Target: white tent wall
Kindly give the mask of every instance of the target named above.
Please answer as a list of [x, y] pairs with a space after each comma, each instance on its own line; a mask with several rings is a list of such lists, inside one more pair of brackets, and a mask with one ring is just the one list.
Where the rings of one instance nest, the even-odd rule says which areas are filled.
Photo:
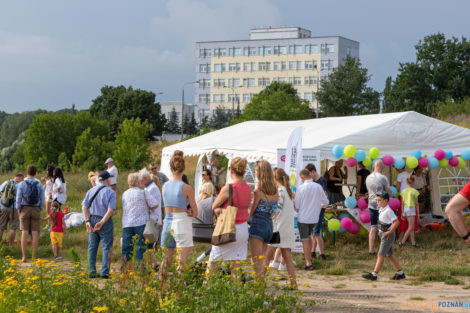
[[[304, 127], [303, 148], [320, 149], [322, 160], [328, 159], [334, 160], [331, 150], [334, 145], [344, 146], [350, 144], [355, 145], [357, 149], [367, 151], [372, 147], [379, 147], [381, 156], [388, 154], [394, 157], [408, 157], [414, 149], [420, 149], [423, 154], [433, 155], [436, 149], [452, 150], [457, 156], [465, 149], [470, 148], [470, 130], [413, 112], [394, 113], [354, 116], [325, 118], [295, 121], [251, 121], [238, 124], [166, 147], [162, 151], [161, 171], [170, 176], [169, 161], [174, 151], [179, 150], [183, 151], [185, 155], [208, 155], [212, 153], [224, 154], [229, 160], [237, 156], [246, 158], [252, 162], [262, 158], [268, 161], [272, 164], [276, 164], [277, 149], [286, 146], [290, 134], [295, 128], [300, 126]], [[436, 186], [435, 175], [431, 175], [431, 186]], [[441, 216], [443, 213], [441, 207], [435, 206]], [[352, 174], [348, 183], [354, 183]], [[437, 201], [437, 197], [433, 194], [433, 201]]]

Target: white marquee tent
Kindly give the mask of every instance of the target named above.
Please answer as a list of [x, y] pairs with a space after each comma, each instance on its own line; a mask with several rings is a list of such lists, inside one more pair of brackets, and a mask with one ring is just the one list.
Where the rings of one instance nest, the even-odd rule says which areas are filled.
[[331, 149], [335, 145], [344, 146], [350, 144], [355, 145], [359, 149], [367, 151], [372, 147], [379, 147], [381, 156], [389, 154], [395, 157], [409, 157], [414, 149], [420, 149], [424, 154], [433, 155], [436, 149], [450, 150], [459, 155], [464, 149], [470, 148], [470, 130], [411, 111], [407, 112], [341, 117], [335, 117], [294, 121], [251, 121], [238, 124], [163, 148], [162, 155], [161, 170], [169, 175], [169, 161], [173, 152], [180, 149], [186, 155], [208, 155], [215, 152], [222, 154], [231, 159], [237, 156], [244, 157], [251, 161], [263, 158], [273, 164], [276, 164], [277, 149], [286, 147], [289, 135], [295, 128], [300, 126], [304, 127], [303, 142], [303, 147], [321, 150], [321, 159], [334, 159]]

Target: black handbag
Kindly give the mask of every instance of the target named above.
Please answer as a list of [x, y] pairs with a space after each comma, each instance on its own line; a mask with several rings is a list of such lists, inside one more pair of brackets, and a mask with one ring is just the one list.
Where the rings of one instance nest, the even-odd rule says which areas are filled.
[[269, 243], [272, 244], [280, 244], [281, 238], [280, 239], [280, 234], [277, 230], [276, 232], [273, 232], [271, 239]]

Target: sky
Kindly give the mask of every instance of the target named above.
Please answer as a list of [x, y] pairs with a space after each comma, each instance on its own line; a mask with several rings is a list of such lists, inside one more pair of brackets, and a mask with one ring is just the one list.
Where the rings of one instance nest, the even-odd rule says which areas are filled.
[[[308, 0], [136, 0], [132, 1], [112, 0], [88, 0], [74, 1], [52, 0], [24, 0], [20, 1], [0, 0], [0, 111], [11, 113], [37, 109], [56, 110], [71, 107], [73, 103], [79, 109], [87, 109], [104, 85], [124, 85], [164, 94], [156, 96], [158, 101], [180, 100], [182, 85], [195, 79], [195, 41], [249, 39], [249, 28], [265, 26], [297, 26], [312, 30], [312, 36], [340, 35], [360, 42], [360, 59], [371, 75], [370, 87], [382, 92], [387, 76], [396, 76], [400, 62], [409, 62], [415, 59], [415, 45], [426, 36], [439, 32], [449, 36], [470, 38], [470, 1], [460, 0], [439, 1], [435, 0], [330, 0], [326, 1]], [[185, 102], [194, 102], [192, 90], [187, 85]]]

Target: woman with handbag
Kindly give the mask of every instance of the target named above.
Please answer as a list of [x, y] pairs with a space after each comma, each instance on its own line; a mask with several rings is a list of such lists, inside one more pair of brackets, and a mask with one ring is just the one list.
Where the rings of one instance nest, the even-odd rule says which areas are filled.
[[167, 270], [167, 264], [171, 264], [173, 259], [174, 253], [176, 248], [181, 249], [180, 260], [178, 267], [179, 271], [183, 268], [188, 259], [191, 249], [193, 246], [192, 217], [198, 216], [198, 209], [195, 200], [193, 188], [189, 184], [185, 184], [182, 179], [185, 168], [185, 161], [182, 151], [176, 150], [170, 161], [170, 169], [173, 177], [163, 185], [163, 201], [165, 205], [165, 220], [164, 218], [161, 240], [161, 246], [167, 249], [166, 256], [162, 262], [163, 275], [165, 275]]
[[273, 177], [273, 172], [269, 162], [262, 160], [256, 163], [255, 168], [255, 174], [258, 181], [258, 186], [254, 193], [254, 197], [250, 212], [252, 219], [251, 225], [249, 231], [249, 242], [251, 255], [258, 278], [264, 277], [265, 270], [263, 258], [264, 253], [273, 236], [273, 225], [271, 217], [276, 211], [279, 197], [278, 190]]
[[287, 270], [293, 287], [297, 287], [295, 273], [295, 269], [291, 254], [291, 250], [295, 245], [294, 222], [294, 218], [295, 214], [294, 210], [293, 195], [289, 185], [289, 178], [282, 168], [274, 168], [274, 179], [278, 188], [279, 196], [278, 205], [278, 209], [273, 219], [273, 228], [274, 232], [279, 232], [280, 238], [280, 243], [269, 245], [266, 252], [266, 262], [265, 266], [268, 266], [267, 262], [272, 259], [273, 255], [277, 248], [280, 248], [283, 260], [286, 264]]
[[136, 240], [135, 243], [137, 247], [135, 258], [137, 262], [136, 266], [138, 267], [143, 257], [146, 247], [143, 235], [146, 224], [149, 217], [149, 210], [156, 210], [159, 206], [158, 200], [147, 191], [140, 188], [140, 181], [137, 173], [132, 173], [128, 175], [128, 181], [129, 189], [125, 191], [122, 195], [123, 212], [122, 219], [122, 270], [124, 270], [126, 264], [132, 257], [134, 238], [135, 236]]
[[[248, 228], [247, 219], [249, 214], [248, 210], [251, 200], [251, 189], [244, 179], [244, 176], [247, 164], [247, 160], [243, 158], [237, 157], [232, 160], [229, 171], [233, 183], [231, 184], [233, 192], [233, 206], [237, 208], [235, 223], [236, 232], [235, 241], [219, 245], [213, 245], [211, 251], [208, 264], [208, 271], [214, 269], [214, 262], [219, 260], [230, 261], [235, 261], [234, 268], [236, 265], [236, 261], [245, 261], [247, 256], [248, 232]], [[212, 205], [214, 212], [218, 215], [229, 206], [229, 193], [230, 185], [226, 184], [222, 189]]]

